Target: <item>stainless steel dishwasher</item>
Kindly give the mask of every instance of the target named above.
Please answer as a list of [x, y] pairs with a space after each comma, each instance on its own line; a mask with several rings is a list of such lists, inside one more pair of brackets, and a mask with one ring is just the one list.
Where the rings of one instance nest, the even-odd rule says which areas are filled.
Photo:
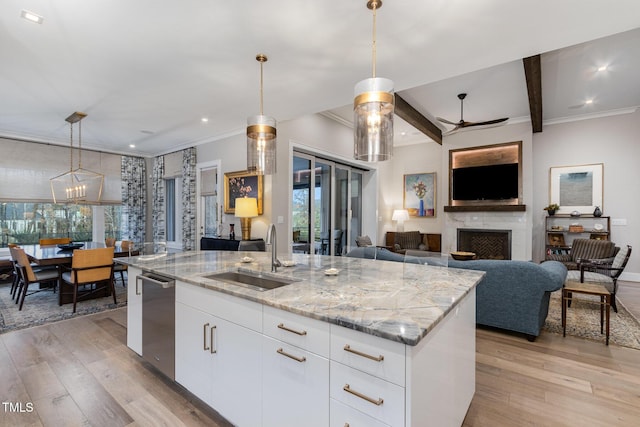
[[145, 273], [136, 278], [142, 283], [142, 357], [171, 379], [175, 380], [175, 280], [152, 273]]

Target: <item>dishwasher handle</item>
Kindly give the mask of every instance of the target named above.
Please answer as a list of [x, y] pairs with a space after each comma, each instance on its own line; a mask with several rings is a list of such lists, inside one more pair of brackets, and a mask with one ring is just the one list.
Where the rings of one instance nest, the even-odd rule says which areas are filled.
[[143, 283], [148, 283], [160, 286], [163, 288], [171, 288], [175, 286], [175, 281], [176, 280], [157, 275], [153, 275], [148, 273], [146, 273], [141, 276], [137, 276]]

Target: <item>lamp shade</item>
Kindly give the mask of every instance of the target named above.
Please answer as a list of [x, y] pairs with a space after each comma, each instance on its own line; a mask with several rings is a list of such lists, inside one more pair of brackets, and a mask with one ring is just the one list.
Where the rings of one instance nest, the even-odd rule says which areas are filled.
[[400, 222], [404, 221], [409, 220], [409, 214], [407, 210], [394, 210], [392, 216], [392, 220], [395, 221], [400, 221]]
[[244, 198], [235, 198], [235, 216], [242, 218], [248, 218], [257, 217], [258, 215], [257, 198], [242, 197]]

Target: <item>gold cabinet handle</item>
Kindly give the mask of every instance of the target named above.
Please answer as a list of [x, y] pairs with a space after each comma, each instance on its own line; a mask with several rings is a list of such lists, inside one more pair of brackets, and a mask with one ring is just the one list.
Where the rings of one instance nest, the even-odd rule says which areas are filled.
[[383, 361], [384, 360], [384, 356], [383, 355], [375, 356], [370, 355], [351, 348], [347, 343], [344, 347], [345, 352], [346, 351], [357, 355], [363, 357], [379, 362]]
[[298, 357], [290, 354], [286, 352], [281, 348], [279, 348], [278, 350], [277, 348], [277, 353], [292, 359], [296, 361], [301, 363], [306, 361], [306, 359], [303, 355], [303, 357]]
[[203, 350], [206, 351], [211, 349], [207, 346], [206, 340], [207, 342], [207, 328], [209, 325], [209, 323], [207, 323], [203, 325]]
[[299, 331], [286, 327], [283, 323], [279, 323], [281, 324], [277, 325], [278, 328], [301, 336], [307, 335], [307, 331]]
[[374, 399], [361, 393], [351, 389], [348, 383], [344, 385], [343, 390], [358, 397], [378, 406], [382, 405], [383, 404], [383, 400], [382, 398]]
[[211, 350], [210, 349], [211, 354], [213, 354], [217, 353], [217, 349], [214, 349], [214, 331], [215, 331], [217, 327], [214, 325], [212, 325], [210, 330], [210, 334]]

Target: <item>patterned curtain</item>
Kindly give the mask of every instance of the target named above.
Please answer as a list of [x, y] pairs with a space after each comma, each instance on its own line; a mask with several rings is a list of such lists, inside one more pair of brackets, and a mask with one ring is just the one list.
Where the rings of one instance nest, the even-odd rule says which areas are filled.
[[193, 147], [183, 150], [182, 179], [182, 210], [183, 214], [182, 225], [182, 244], [183, 250], [187, 251], [196, 249], [196, 202], [197, 198], [196, 189], [196, 178], [197, 174], [196, 167], [196, 148]]
[[157, 156], [154, 160], [152, 176], [153, 212], [152, 211], [153, 231], [153, 242], [162, 242], [166, 241], [165, 213], [166, 207], [165, 195], [164, 166], [164, 156]]
[[136, 242], [145, 242], [146, 218], [146, 167], [144, 158], [127, 156], [121, 156], [121, 180], [122, 202], [122, 237]]

